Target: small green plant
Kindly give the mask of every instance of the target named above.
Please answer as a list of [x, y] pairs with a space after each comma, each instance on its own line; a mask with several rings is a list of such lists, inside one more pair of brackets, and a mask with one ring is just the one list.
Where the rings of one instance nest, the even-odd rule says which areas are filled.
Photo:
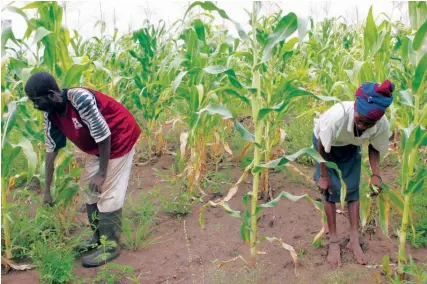
[[223, 196], [223, 185], [230, 184], [231, 184], [231, 180], [229, 171], [227, 173], [212, 171], [208, 171], [205, 176], [203, 181], [201, 184], [201, 188], [211, 190], [214, 197]]
[[190, 213], [192, 209], [192, 207], [196, 202], [194, 195], [189, 192], [184, 191], [182, 188], [176, 189], [178, 187], [173, 187], [170, 192], [170, 196], [166, 197], [159, 193], [159, 198], [162, 204], [162, 209], [166, 212], [180, 218]]
[[415, 247], [419, 248], [418, 247], [422, 246], [427, 247], [427, 214], [425, 214], [427, 207], [427, 189], [425, 186], [418, 195], [413, 198], [413, 211], [414, 225], [416, 234], [414, 239], [413, 232], [409, 229], [408, 234], [407, 240]]
[[106, 261], [110, 254], [110, 252], [108, 252], [108, 250], [117, 246], [116, 242], [114, 241], [109, 241], [105, 235], [102, 235], [100, 239], [100, 244], [97, 248], [103, 250], [103, 253], [99, 254], [95, 259], [97, 261]]
[[223, 226], [223, 224], [219, 223], [217, 223], [214, 225], [217, 231], [219, 232], [220, 230]]
[[305, 255], [306, 252], [304, 248], [299, 248], [298, 251], [298, 258], [302, 260], [304, 255]]
[[[284, 128], [286, 136], [281, 146], [284, 150], [285, 148], [288, 153], [293, 153], [297, 151], [303, 147], [311, 147], [312, 143], [312, 137], [314, 124], [312, 117], [302, 116], [297, 118], [290, 123], [285, 124]], [[311, 166], [315, 164], [313, 159], [308, 156], [301, 156], [296, 159], [296, 163], [297, 162], [304, 165]]]
[[123, 283], [124, 280], [127, 280], [133, 283], [141, 283], [141, 278], [144, 273], [137, 274], [133, 268], [127, 265], [123, 265], [114, 263], [108, 263], [100, 268], [99, 272], [97, 274], [94, 278], [86, 278], [74, 280], [72, 284], [84, 284], [88, 283], [95, 284], [108, 284]]
[[64, 283], [73, 279], [73, 270], [75, 253], [70, 245], [65, 243], [59, 242], [54, 232], [47, 232], [42, 235], [42, 240], [34, 243], [30, 252], [30, 257], [40, 274], [40, 280], [44, 283]]
[[123, 219], [123, 224], [122, 245], [134, 251], [147, 246], [156, 242], [158, 238], [154, 239], [150, 239], [150, 237], [157, 224], [158, 219], [157, 214], [160, 210], [159, 206], [154, 204], [153, 194], [142, 194], [139, 200], [130, 205], [125, 207], [125, 216]]
[[404, 264], [403, 271], [412, 278], [408, 283], [415, 283], [419, 284], [423, 283], [427, 283], [427, 264], [423, 263], [421, 263], [418, 267], [415, 263], [412, 257], [410, 255], [409, 258], [409, 263], [405, 265]]
[[[427, 266], [425, 263], [421, 263], [418, 267], [415, 263], [412, 257], [413, 256], [409, 256], [409, 260], [408, 264], [404, 265], [402, 269], [405, 274], [409, 276], [409, 279], [402, 282], [408, 284], [419, 284], [427, 282]], [[393, 272], [393, 270], [390, 265], [390, 259], [387, 255], [383, 257], [382, 262], [383, 269], [382, 273], [386, 278], [389, 283], [393, 283], [398, 284], [402, 283], [399, 279], [398, 271]]]
[[233, 249], [231, 254], [232, 254], [233, 257], [237, 257], [239, 254], [239, 253], [238, 249]]

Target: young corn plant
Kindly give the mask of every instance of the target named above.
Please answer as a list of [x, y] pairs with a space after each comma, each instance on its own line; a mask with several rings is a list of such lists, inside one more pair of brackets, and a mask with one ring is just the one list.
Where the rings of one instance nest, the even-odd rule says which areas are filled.
[[[252, 74], [247, 80], [251, 83], [251, 88], [240, 82], [233, 69], [216, 67], [218, 75], [224, 73], [229, 76], [240, 94], [239, 98], [248, 96], [250, 103], [254, 128], [254, 134], [252, 134], [240, 124], [224, 106], [216, 104], [210, 104], [198, 112], [201, 115], [206, 112], [212, 115], [216, 114], [224, 119], [232, 121], [237, 130], [246, 140], [254, 144], [254, 154], [252, 163], [246, 168], [243, 175], [223, 200], [217, 203], [209, 202], [201, 209], [200, 220], [203, 227], [203, 209], [209, 205], [216, 206], [221, 205], [230, 215], [241, 219], [241, 235], [244, 241], [249, 244], [251, 253], [251, 264], [255, 266], [257, 252], [256, 248], [258, 244], [266, 240], [280, 243], [282, 247], [290, 251], [295, 263], [297, 263], [297, 255], [294, 249], [277, 238], [264, 237], [259, 239], [257, 235], [257, 219], [261, 211], [265, 208], [274, 207], [280, 199], [285, 198], [295, 201], [305, 198], [312, 203], [321, 211], [321, 204], [312, 200], [308, 195], [296, 196], [283, 192], [266, 204], [257, 204], [260, 181], [260, 173], [268, 169], [283, 165], [304, 154], [311, 156], [319, 162], [325, 162], [329, 166], [339, 170], [335, 164], [324, 161], [315, 149], [309, 148], [303, 149], [293, 155], [284, 156], [275, 160], [262, 163], [262, 155], [266, 148], [266, 134], [271, 135], [270, 131], [266, 131], [265, 126], [270, 114], [282, 112], [294, 98], [304, 96], [311, 96], [319, 99], [323, 98], [301, 88], [294, 87], [289, 80], [281, 86], [282, 90], [274, 90], [279, 93], [283, 93], [282, 101], [274, 106], [266, 94], [266, 90], [262, 85], [261, 75], [265, 75], [263, 67], [280, 51], [281, 44], [286, 45], [286, 39], [298, 29], [297, 16], [293, 12], [281, 18], [266, 39], [265, 44], [261, 45], [258, 41], [256, 28], [257, 16], [261, 7], [260, 2], [254, 2], [251, 16], [252, 38], [243, 30], [239, 24], [230, 19], [226, 12], [210, 2], [193, 2], [188, 9], [199, 6], [208, 11], [216, 11], [221, 17], [234, 23], [245, 46], [250, 49], [245, 52], [252, 60], [251, 68]], [[253, 190], [242, 198], [245, 208], [244, 212], [232, 210], [227, 203], [236, 192], [238, 184], [244, 180], [250, 170], [253, 176]], [[345, 198], [345, 186], [343, 186], [342, 197]], [[326, 98], [327, 100], [336, 98]]]
[[[405, 127], [400, 127], [401, 135], [401, 144], [399, 149], [402, 161], [401, 176], [401, 188], [400, 192], [403, 196], [404, 203], [402, 221], [399, 236], [399, 267], [407, 263], [406, 249], [407, 229], [411, 219], [411, 202], [413, 195], [420, 191], [426, 183], [427, 175], [427, 170], [425, 163], [422, 159], [425, 154], [423, 147], [427, 147], [427, 132], [426, 128], [427, 122], [427, 100], [425, 96], [427, 89], [426, 81], [427, 75], [427, 53], [425, 53], [417, 65], [415, 71], [411, 86], [410, 93], [415, 102], [411, 110], [411, 119]], [[400, 269], [399, 273], [399, 277], [402, 281], [404, 277], [404, 272]], [[427, 19], [424, 24], [427, 26]]]
[[9, 141], [9, 136], [12, 129], [16, 126], [17, 114], [17, 105], [26, 100], [26, 97], [18, 101], [13, 101], [8, 104], [6, 113], [2, 111], [2, 140], [1, 138], [2, 160], [1, 185], [2, 191], [2, 224], [4, 232], [5, 257], [12, 260], [11, 234], [9, 214], [9, 208], [7, 199], [10, 189], [13, 185], [17, 176], [11, 175], [12, 165], [14, 160], [22, 151], [27, 159], [27, 167], [22, 174], [26, 174], [28, 182], [34, 173], [37, 165], [37, 156], [30, 141], [23, 136], [20, 138], [18, 143], [14, 144]]
[[[151, 25], [133, 32], [133, 41], [139, 44], [129, 51], [130, 56], [139, 62], [137, 73], [134, 77], [134, 82], [136, 86], [135, 91], [132, 91], [130, 95], [138, 113], [142, 113], [144, 123], [140, 122], [143, 127], [148, 143], [148, 148], [149, 160], [151, 160], [153, 152], [153, 131], [157, 126], [159, 117], [170, 103], [172, 98], [172, 88], [170, 87], [172, 79], [167, 72], [162, 72], [162, 68], [163, 61], [170, 50], [168, 42], [163, 40], [165, 33], [164, 23], [160, 22], [158, 26]], [[156, 134], [156, 136], [161, 136], [161, 128]]]
[[[170, 63], [172, 70], [178, 73], [172, 84], [174, 96], [172, 112], [176, 113], [175, 119], [185, 125], [187, 132], [181, 133], [180, 159], [185, 159], [186, 148], [189, 148], [189, 157], [185, 171], [188, 181], [187, 186], [190, 192], [194, 192], [207, 170], [207, 160], [206, 145], [216, 142], [214, 133], [218, 133], [219, 137], [223, 137], [221, 133], [225, 127], [219, 117], [206, 116], [202, 115], [208, 105], [233, 98], [226, 95], [231, 93], [235, 96], [240, 96], [236, 89], [243, 86], [238, 80], [234, 71], [221, 65], [226, 63], [228, 58], [232, 57], [238, 44], [227, 36], [227, 31], [220, 30], [215, 32], [209, 23], [204, 23], [199, 19], [191, 19], [184, 23], [183, 30], [179, 37], [184, 43], [179, 47], [174, 60]], [[223, 139], [220, 139], [225, 149], [229, 148]]]

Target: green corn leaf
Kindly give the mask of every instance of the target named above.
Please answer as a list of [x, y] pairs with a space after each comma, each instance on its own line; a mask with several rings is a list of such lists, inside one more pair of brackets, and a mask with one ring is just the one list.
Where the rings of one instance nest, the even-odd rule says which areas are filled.
[[43, 39], [43, 38], [52, 33], [52, 31], [50, 31], [45, 28], [41, 26], [42, 27], [38, 27], [36, 30], [34, 38], [34, 43], [37, 43]]
[[27, 160], [27, 166], [28, 164], [27, 172], [28, 182], [34, 174], [37, 164], [37, 156], [30, 141], [26, 138], [23, 135], [18, 142], [17, 144], [10, 144], [13, 148], [19, 147], [21, 148]]
[[16, 123], [17, 108], [17, 104], [27, 101], [29, 99], [26, 97], [24, 97], [17, 101], [13, 101], [8, 104], [8, 112], [2, 116], [2, 149], [4, 149], [5, 144], [8, 140], [10, 132], [15, 125]]
[[143, 110], [144, 108], [144, 107], [141, 102], [141, 98], [140, 98], [144, 92], [145, 88], [144, 88], [141, 90], [139, 95], [136, 93], [135, 92], [131, 93], [131, 97], [135, 105], [139, 110]]
[[421, 60], [419, 62], [416, 68], [414, 77], [412, 83], [412, 91], [414, 94], [418, 94], [418, 93], [423, 91], [425, 86], [425, 82], [427, 81], [427, 53], [425, 53]]
[[418, 30], [422, 24], [427, 18], [427, 5], [425, 1], [418, 1], [420, 2], [414, 1], [408, 1], [408, 9], [410, 20], [411, 25], [413, 30]]
[[234, 125], [239, 133], [246, 141], [251, 142], [256, 144], [254, 135], [251, 133], [241, 124], [235, 119], [230, 111], [224, 107], [220, 105], [211, 104], [201, 109], [197, 112], [198, 116], [205, 112], [207, 112], [211, 115], [220, 115], [221, 118], [226, 119], [232, 119], [234, 124]]
[[184, 18], [185, 19], [189, 11], [193, 9], [194, 7], [199, 6], [205, 10], [210, 11], [215, 11], [224, 19], [230, 20], [234, 25], [237, 30], [240, 37], [242, 39], [248, 42], [251, 42], [251, 40], [240, 24], [232, 20], [223, 9], [218, 8], [213, 2], [209, 1], [203, 1], [205, 2], [198, 1], [194, 1], [189, 7], [185, 13]]
[[274, 48], [277, 44], [285, 40], [296, 31], [298, 27], [297, 16], [293, 13], [289, 13], [281, 19], [277, 25], [267, 39], [266, 45], [263, 51], [263, 55], [260, 64], [266, 62], [272, 57]]
[[363, 229], [367, 224], [368, 218], [370, 217], [372, 204], [372, 198], [367, 198], [366, 195], [361, 194], [360, 197], [360, 215], [361, 225]]
[[14, 148], [12, 147], [11, 151], [6, 152], [5, 149], [2, 149], [1, 155], [2, 159], [1, 168], [2, 170], [1, 175], [4, 177], [8, 177], [10, 173], [10, 170], [12, 166], [14, 160], [21, 152], [22, 148], [20, 147], [16, 147]]
[[293, 98], [305, 96], [310, 96], [316, 99], [324, 101], [340, 101], [337, 97], [329, 96], [330, 97], [326, 96], [317, 95], [304, 89], [300, 88], [289, 87], [283, 91], [285, 92], [289, 91], [289, 94], [284, 98], [286, 99], [277, 105], [271, 108], [266, 108], [260, 109], [259, 113], [258, 114], [258, 119], [261, 120], [266, 118], [268, 114], [274, 111], [275, 112], [281, 112], [290, 102]]
[[386, 191], [391, 204], [396, 209], [399, 214], [403, 214], [404, 204], [403, 198], [400, 193], [393, 191], [389, 188], [387, 184], [383, 184], [382, 187], [382, 191]]
[[61, 185], [64, 181], [64, 176], [66, 179], [67, 175], [65, 173], [68, 168], [70, 164], [72, 159], [72, 155], [69, 153], [63, 152], [64, 157], [62, 160], [58, 160], [58, 163], [55, 168], [55, 184], [57, 188], [60, 188]]
[[382, 231], [385, 236], [389, 237], [389, 231], [390, 211], [390, 199], [387, 191], [383, 191], [378, 195], [377, 200], [377, 206], [379, 210], [379, 220], [380, 226]]
[[343, 181], [341, 172], [336, 164], [332, 162], [326, 161], [322, 158], [320, 154], [313, 148], [305, 148], [291, 155], [285, 155], [280, 158], [271, 161], [265, 164], [258, 165], [251, 170], [253, 174], [259, 173], [266, 168], [273, 168], [284, 165], [291, 161], [293, 161], [297, 158], [303, 155], [307, 155], [313, 158], [316, 162], [321, 163], [325, 163], [326, 166], [335, 170], [338, 174], [340, 178], [342, 187], [341, 188], [341, 194], [340, 196], [342, 205], [344, 208], [347, 189], [345, 182]]
[[369, 11], [364, 30], [364, 60], [366, 60], [370, 54], [371, 56], [372, 54], [373, 50], [378, 38], [378, 33], [376, 25], [373, 16], [373, 14], [372, 5], [369, 10]]
[[249, 106], [250, 106], [250, 101], [247, 97], [242, 95], [239, 93], [239, 89], [234, 87], [230, 87], [226, 86], [227, 87], [223, 87], [213, 90], [212, 92], [216, 93], [217, 91], [218, 93], [220, 92], [224, 93], [228, 95], [231, 95], [239, 99], [244, 103]]
[[245, 243], [250, 244], [250, 239], [251, 227], [250, 222], [251, 218], [250, 213], [247, 209], [244, 212], [243, 216], [241, 219], [240, 234], [242, 239]]
[[241, 88], [243, 88], [243, 86], [239, 81], [233, 69], [230, 69], [223, 66], [208, 66], [203, 69], [206, 73], [216, 75], [223, 73], [227, 74], [230, 82], [233, 86], [240, 89]]
[[190, 58], [194, 59], [197, 56], [198, 52], [199, 45], [198, 42], [198, 37], [196, 32], [193, 28], [189, 28], [184, 31], [183, 35], [186, 46], [187, 55], [191, 57]]
[[181, 71], [172, 83], [173, 92], [175, 93], [178, 88], [180, 85], [184, 76], [187, 74], [187, 71]]
[[411, 94], [411, 89], [405, 89], [407, 90], [402, 90], [397, 93], [397, 95], [399, 99], [399, 103], [402, 104], [412, 107], [414, 107], [413, 103], [412, 92]]
[[424, 43], [425, 39], [427, 35], [427, 19], [423, 24], [418, 30], [415, 35], [415, 37], [413, 41], [413, 46], [412, 44], [413, 50], [419, 52]]
[[11, 27], [6, 27], [2, 29], [1, 42], [1, 49], [2, 55], [5, 51], [5, 47], [8, 40], [10, 40], [16, 44], [19, 45], [19, 44], [15, 37]]
[[271, 208], [276, 206], [281, 199], [288, 199], [295, 202], [296, 201], [300, 201], [298, 200], [304, 199], [306, 200], [316, 207], [316, 209], [321, 210], [320, 206], [319, 208], [319, 203], [315, 201], [307, 194], [296, 196], [298, 195], [293, 195], [287, 192], [283, 191], [277, 196], [277, 197], [267, 203], [257, 205], [258, 208]]
[[427, 168], [424, 167], [419, 170], [419, 171], [416, 175], [416, 177], [414, 181], [413, 179], [409, 181], [408, 190], [407, 192], [413, 194], [415, 194], [424, 188], [427, 180]]
[[55, 201], [57, 204], [61, 203], [68, 206], [73, 199], [79, 188], [79, 185], [73, 182], [72, 183], [71, 177], [68, 177], [64, 180], [63, 180], [61, 185], [58, 191]]
[[62, 84], [65, 87], [71, 87], [79, 84], [80, 79], [83, 73], [83, 72], [88, 70], [91, 64], [92, 63], [86, 63], [84, 64], [73, 64], [66, 74]]
[[260, 146], [256, 143], [255, 139], [255, 136], [251, 133], [240, 123], [236, 120], [234, 120], [234, 124], [236, 128], [239, 133], [246, 141], [251, 142], [258, 146]]
[[[397, 211], [401, 216], [403, 214], [404, 206], [404, 200], [402, 195], [398, 192], [391, 190], [386, 184], [382, 184], [382, 191], [386, 191], [389, 197], [390, 203]], [[413, 234], [413, 240], [415, 243], [416, 239], [415, 226], [414, 226], [412, 214], [409, 214], [409, 219], [411, 227]]]
[[208, 112], [209, 114], [214, 115], [216, 114], [221, 116], [221, 118], [226, 119], [232, 119], [233, 117], [233, 116], [229, 110], [222, 106], [220, 105], [210, 104], [204, 108], [200, 109], [197, 113], [200, 115], [204, 112]]
[[28, 4], [21, 8], [22, 10], [27, 9], [38, 9], [44, 6], [49, 4], [48, 2], [40, 1], [35, 1], [33, 2], [32, 2]]
[[203, 23], [200, 19], [195, 19], [192, 24], [197, 34], [199, 40], [204, 41], [206, 41], [205, 28], [204, 24]]

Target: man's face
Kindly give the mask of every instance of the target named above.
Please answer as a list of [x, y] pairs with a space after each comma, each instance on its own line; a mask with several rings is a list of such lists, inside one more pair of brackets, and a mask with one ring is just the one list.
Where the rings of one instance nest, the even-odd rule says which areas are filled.
[[370, 119], [364, 116], [358, 112], [355, 112], [354, 115], [354, 120], [357, 131], [362, 132], [363, 132], [372, 127], [376, 124], [377, 121]]
[[55, 110], [58, 106], [58, 104], [62, 102], [61, 95], [61, 93], [56, 91], [50, 90], [47, 95], [37, 96], [29, 94], [28, 95], [29, 99], [33, 102], [35, 108], [39, 110], [44, 112], [51, 113], [55, 111]]
[[35, 108], [38, 110], [50, 113], [51, 112], [53, 111], [52, 102], [51, 98], [49, 98], [49, 96], [45, 95], [47, 96], [29, 96], [29, 98], [33, 103]]

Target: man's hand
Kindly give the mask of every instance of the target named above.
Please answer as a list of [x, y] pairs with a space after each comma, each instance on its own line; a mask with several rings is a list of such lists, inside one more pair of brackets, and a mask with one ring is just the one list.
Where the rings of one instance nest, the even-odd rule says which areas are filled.
[[332, 195], [331, 184], [329, 177], [321, 176], [317, 184], [318, 187], [322, 195], [327, 195], [328, 193], [331, 195]]
[[97, 192], [101, 194], [102, 194], [101, 186], [102, 186], [105, 181], [106, 178], [105, 175], [103, 175], [99, 173], [97, 173], [92, 179], [89, 184], [89, 189], [93, 192]]
[[52, 206], [53, 204], [52, 197], [50, 192], [44, 192], [43, 200], [43, 204], [48, 206]]
[[370, 180], [369, 187], [372, 188], [375, 186], [377, 189], [377, 191], [373, 191], [370, 195], [372, 196], [376, 196], [381, 192], [382, 188], [382, 181], [380, 177], [376, 175], [372, 175]]

